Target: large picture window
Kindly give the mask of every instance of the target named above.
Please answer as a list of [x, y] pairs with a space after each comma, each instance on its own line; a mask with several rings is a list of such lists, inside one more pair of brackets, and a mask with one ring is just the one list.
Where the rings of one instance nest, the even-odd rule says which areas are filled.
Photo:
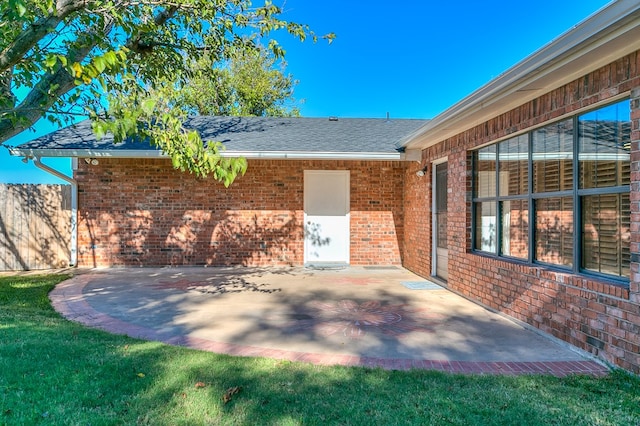
[[476, 150], [473, 157], [473, 250], [534, 263], [546, 264], [573, 271], [607, 275], [628, 281], [630, 258], [630, 144], [631, 128], [629, 99], [587, 113], [547, 125], [525, 134]]

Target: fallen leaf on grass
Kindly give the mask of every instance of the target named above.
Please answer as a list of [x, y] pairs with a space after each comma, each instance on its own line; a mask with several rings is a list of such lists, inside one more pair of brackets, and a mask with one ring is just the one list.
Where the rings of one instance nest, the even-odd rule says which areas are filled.
[[222, 398], [225, 404], [231, 401], [233, 395], [237, 394], [242, 390], [242, 386], [237, 386], [227, 389]]
[[195, 384], [195, 388], [202, 388], [206, 387], [206, 384], [203, 382], [198, 382]]

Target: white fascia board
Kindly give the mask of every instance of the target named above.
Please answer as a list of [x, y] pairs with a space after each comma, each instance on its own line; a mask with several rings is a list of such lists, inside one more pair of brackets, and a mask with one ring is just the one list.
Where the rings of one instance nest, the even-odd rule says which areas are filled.
[[437, 116], [400, 142], [399, 146], [409, 149], [423, 149], [484, 122], [493, 117], [510, 110], [570, 82], [619, 58], [640, 49], [640, 3], [636, 0], [619, 0], [611, 3], [482, 87], [449, 108]]
[[72, 149], [22, 149], [19, 147], [12, 147], [8, 149], [12, 156], [33, 157], [41, 158], [54, 157], [89, 158], [98, 157], [125, 158], [155, 158], [166, 157], [161, 151], [145, 150], [128, 150], [124, 151], [110, 150]]
[[[268, 159], [315, 160], [351, 160], [384, 161], [407, 161], [405, 153], [399, 152], [382, 153], [378, 152], [314, 152], [292, 151], [221, 151], [221, 156], [225, 158]], [[163, 152], [152, 150], [115, 150], [67, 149], [22, 149], [17, 147], [9, 149], [12, 156], [35, 157], [43, 158], [50, 157], [108, 158], [168, 158]]]
[[375, 152], [316, 152], [294, 151], [257, 151], [253, 152], [233, 151], [225, 151], [221, 152], [221, 157], [232, 158], [241, 157], [249, 159], [281, 159], [304, 160], [357, 160], [402, 161], [406, 158], [403, 152], [391, 152], [387, 153]]

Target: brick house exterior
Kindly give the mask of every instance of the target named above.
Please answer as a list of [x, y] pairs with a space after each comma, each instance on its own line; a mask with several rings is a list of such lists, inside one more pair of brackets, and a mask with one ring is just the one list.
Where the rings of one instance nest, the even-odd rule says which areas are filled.
[[[79, 186], [78, 265], [87, 267], [162, 265], [210, 265], [281, 266], [302, 265], [304, 248], [303, 170], [349, 170], [351, 177], [350, 263], [354, 265], [401, 264], [403, 237], [403, 187], [405, 163], [396, 161], [249, 160], [248, 172], [228, 188], [213, 179], [199, 179], [187, 174], [176, 173], [167, 159], [102, 159], [96, 167], [80, 161], [75, 176]], [[115, 183], [119, 191], [112, 191]]]
[[[78, 223], [77, 258], [79, 266], [168, 265], [305, 265], [305, 171], [349, 171], [349, 265], [401, 265], [422, 276], [439, 280], [454, 292], [526, 323], [624, 369], [640, 374], [640, 7], [635, 0], [614, 2], [430, 121], [422, 123], [400, 123], [390, 131], [377, 123], [351, 123], [343, 133], [310, 141], [317, 131], [299, 132], [289, 139], [308, 150], [304, 155], [284, 155], [272, 146], [248, 155], [249, 171], [228, 189], [219, 184], [175, 172], [167, 159], [110, 147], [97, 149], [66, 142], [64, 130], [13, 149], [12, 154], [31, 157], [53, 156], [100, 157], [96, 166], [79, 160], [74, 175], [78, 190]], [[582, 188], [580, 169], [583, 159], [600, 155], [582, 148], [580, 132], [571, 132], [573, 151], [552, 157], [571, 186], [548, 193], [535, 193], [535, 176], [538, 158], [529, 150], [519, 173], [526, 177], [513, 180], [523, 193], [500, 194], [503, 183], [498, 153], [493, 178], [484, 190], [495, 193], [493, 202], [478, 191], [480, 153], [521, 137], [532, 149], [536, 135], [558, 123], [580, 123], [579, 117], [621, 102], [629, 108], [629, 140], [617, 148], [620, 153], [603, 155], [627, 177], [609, 188]], [[592, 270], [586, 224], [599, 210], [583, 210], [588, 203], [606, 198], [617, 200], [616, 248], [607, 253], [597, 246], [598, 266], [608, 267], [602, 257], [613, 256], [619, 272], [612, 274]], [[540, 251], [540, 223], [555, 218], [562, 226], [556, 230], [568, 247], [548, 258]], [[517, 221], [524, 231], [522, 240], [503, 240]], [[544, 210], [544, 205], [560, 200], [573, 210]], [[506, 219], [507, 203], [529, 205]], [[393, 142], [391, 149], [370, 146], [370, 139]], [[347, 148], [370, 153], [364, 156], [354, 152], [340, 158]], [[484, 216], [485, 204], [495, 209], [492, 217]], [[496, 241], [482, 241], [487, 228]], [[333, 146], [343, 141], [345, 145], [337, 156]], [[372, 126], [385, 133], [363, 134]], [[261, 158], [277, 151], [279, 160]], [[439, 250], [441, 241], [445, 241], [446, 257]], [[544, 237], [558, 242], [552, 232]]]
[[[543, 95], [422, 151], [423, 163], [428, 164], [442, 157], [447, 157], [449, 172], [449, 270], [448, 287], [467, 297], [524, 322], [625, 369], [640, 373], [640, 275], [637, 255], [632, 255], [630, 284], [626, 286], [615, 282], [551, 270], [542, 266], [526, 265], [473, 252], [471, 233], [471, 164], [470, 151], [487, 143], [558, 118], [570, 113], [629, 93], [632, 108], [631, 177], [631, 253], [640, 253], [640, 173], [640, 51], [636, 51], [601, 68]], [[419, 165], [410, 164], [405, 175], [404, 267], [424, 276], [431, 276], [431, 188], [431, 176], [415, 177]]]

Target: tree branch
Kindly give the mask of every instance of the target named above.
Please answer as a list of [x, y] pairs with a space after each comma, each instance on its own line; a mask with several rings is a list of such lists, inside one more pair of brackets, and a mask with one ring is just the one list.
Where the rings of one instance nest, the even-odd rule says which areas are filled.
[[[59, 99], [75, 87], [74, 77], [63, 67], [59, 64], [57, 70], [51, 73], [45, 74], [18, 106], [12, 109], [10, 115], [6, 114], [0, 120], [0, 145], [10, 138], [33, 126]], [[83, 0], [58, 0], [58, 5], [63, 7], [64, 14], [61, 13], [57, 16], [51, 16], [33, 25], [30, 30], [25, 31], [4, 51], [0, 55], [0, 65], [11, 67], [22, 58], [21, 52], [26, 53], [42, 37], [72, 12], [86, 6], [87, 2]], [[90, 34], [108, 34], [113, 24], [112, 20], [102, 28], [95, 28], [85, 33], [84, 41], [80, 40], [75, 44], [79, 47], [67, 55], [69, 63], [82, 62], [96, 45]], [[155, 25], [162, 26], [179, 10], [179, 6], [172, 6], [157, 14], [154, 19]], [[129, 43], [133, 47], [143, 47], [139, 38]], [[51, 91], [52, 86], [56, 89]]]
[[[11, 111], [10, 115], [0, 119], [0, 145], [10, 138], [33, 126], [43, 115], [43, 113], [53, 106], [63, 96], [76, 87], [75, 79], [66, 69], [58, 63], [56, 71], [42, 75], [40, 81], [34, 86], [26, 97], [16, 108]], [[67, 55], [70, 63], [83, 61], [95, 46], [96, 34], [108, 34], [113, 26], [112, 19], [101, 28], [96, 28], [83, 34], [77, 43], [78, 47]]]
[[4, 72], [0, 72], [0, 109], [10, 109], [15, 106], [16, 98], [11, 89], [11, 85], [13, 77], [12, 67]]
[[[146, 53], [153, 49], [154, 46], [159, 45], [158, 43], [154, 43], [142, 41], [144, 34], [140, 34], [134, 38], [129, 40], [127, 44], [127, 48], [137, 53]], [[164, 25], [167, 21], [173, 17], [178, 10], [180, 6], [170, 6], [170, 7], [159, 12], [154, 18], [154, 22], [157, 27]]]
[[26, 54], [30, 50], [44, 37], [56, 28], [59, 23], [72, 13], [86, 7], [89, 0], [58, 0], [56, 4], [56, 14], [40, 19], [26, 28], [17, 36], [15, 40], [6, 47], [0, 54], [0, 71], [5, 71], [17, 64]]

